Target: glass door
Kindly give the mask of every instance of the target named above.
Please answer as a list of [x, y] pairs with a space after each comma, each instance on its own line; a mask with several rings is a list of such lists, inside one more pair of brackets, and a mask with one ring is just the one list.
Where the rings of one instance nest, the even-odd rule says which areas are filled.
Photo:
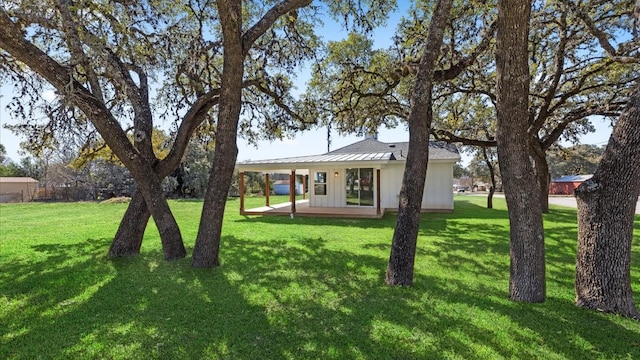
[[360, 168], [360, 182], [359, 180], [360, 187], [360, 206], [373, 206], [374, 204], [373, 183], [374, 185], [373, 174], [373, 168]]
[[359, 205], [359, 169], [346, 169], [346, 205]]
[[374, 206], [374, 183], [373, 168], [352, 168], [346, 170], [346, 205], [363, 206]]

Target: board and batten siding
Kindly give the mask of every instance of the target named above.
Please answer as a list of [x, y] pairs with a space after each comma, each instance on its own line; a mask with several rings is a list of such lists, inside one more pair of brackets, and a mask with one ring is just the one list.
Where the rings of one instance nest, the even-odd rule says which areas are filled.
[[[345, 168], [309, 168], [309, 206], [314, 207], [346, 207], [344, 176], [345, 176]], [[430, 162], [428, 167], [426, 184], [423, 195], [422, 208], [428, 210], [453, 210], [453, 163], [447, 162]], [[398, 197], [402, 183], [402, 179], [404, 171], [404, 161], [402, 163], [383, 165], [380, 172], [380, 181], [381, 207], [385, 209], [394, 210], [398, 209]], [[314, 190], [315, 185], [314, 178], [314, 172], [327, 172], [327, 195], [315, 195]], [[338, 171], [339, 177], [333, 176]], [[376, 198], [373, 203], [378, 203]], [[374, 175], [376, 171], [374, 166]]]
[[[453, 210], [453, 168], [452, 163], [429, 163], [427, 171], [426, 184], [424, 189], [421, 207], [426, 210]], [[381, 193], [382, 200], [381, 207], [390, 210], [397, 210], [399, 196], [404, 170], [404, 164], [392, 164], [382, 169], [381, 180]]]
[[[309, 168], [309, 186], [310, 200], [309, 205], [312, 207], [342, 207], [346, 206], [345, 194], [342, 190], [342, 183], [344, 180], [344, 169], [334, 168], [326, 169], [328, 168]], [[315, 187], [315, 172], [327, 172], [327, 195], [315, 195], [314, 191]], [[334, 174], [338, 172], [339, 176], [335, 178]]]
[[430, 210], [453, 210], [453, 163], [445, 163], [435, 162], [428, 164], [426, 184], [423, 195], [422, 209]]

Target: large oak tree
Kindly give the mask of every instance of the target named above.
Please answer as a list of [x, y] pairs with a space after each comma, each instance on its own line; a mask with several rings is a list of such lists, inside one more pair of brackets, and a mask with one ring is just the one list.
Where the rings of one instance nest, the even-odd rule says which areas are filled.
[[[621, 112], [637, 74], [630, 71], [630, 66], [613, 61], [604, 54], [593, 37], [589, 36], [589, 29], [565, 1], [533, 1], [531, 28], [529, 34], [529, 109], [528, 113], [530, 144], [529, 153], [534, 163], [536, 177], [540, 191], [540, 198], [543, 212], [548, 211], [549, 165], [546, 154], [549, 149], [561, 140], [577, 143], [581, 135], [595, 130], [590, 121], [593, 116], [617, 117]], [[441, 95], [453, 99], [442, 102], [443, 111], [448, 111], [450, 102], [468, 102], [475, 101], [488, 104], [495, 103], [495, 64], [492, 58], [484, 56], [475, 66], [469, 68], [453, 81], [446, 84]], [[479, 144], [477, 140], [486, 140], [480, 131], [487, 126], [472, 113], [466, 116], [460, 114], [455, 121], [434, 124], [440, 130], [437, 134], [440, 139], [472, 145], [496, 146], [490, 142]], [[604, 19], [606, 26], [623, 34], [628, 31], [628, 12], [624, 1], [607, 2], [589, 1], [584, 4]], [[620, 50], [624, 52], [632, 51], [631, 45], [619, 35]], [[473, 105], [462, 109], [474, 110]], [[492, 111], [495, 106], [488, 106]]]
[[530, 0], [498, 0], [498, 21], [496, 39], [496, 101], [498, 154], [505, 195], [509, 211], [510, 229], [510, 274], [509, 291], [511, 300], [531, 302], [541, 302], [545, 300], [545, 266], [543, 222], [538, 190], [529, 156], [528, 113], [529, 76], [528, 51], [527, 51], [531, 5]]
[[[340, 133], [375, 133], [380, 126], [394, 127], [404, 120], [408, 126], [410, 137], [410, 150], [407, 160], [399, 202], [398, 219], [392, 241], [392, 247], [385, 280], [390, 285], [410, 285], [413, 281], [413, 268], [420, 215], [420, 205], [426, 174], [431, 123], [433, 119], [432, 96], [434, 85], [455, 78], [481, 54], [488, 48], [495, 28], [491, 12], [484, 13], [485, 5], [478, 2], [454, 2], [450, 5], [440, 1], [419, 3], [401, 23], [395, 41], [395, 49], [374, 49], [372, 40], [360, 34], [350, 34], [347, 39], [329, 44], [327, 57], [316, 68], [307, 95], [317, 107], [312, 110], [324, 115], [328, 124]], [[443, 36], [448, 40], [444, 45]]]
[[[8, 70], [25, 83], [33, 83], [25, 79], [31, 75], [24, 69], [24, 65], [55, 88], [63, 103], [58, 112], [72, 114], [69, 119], [78, 123], [91, 123], [104, 140], [136, 179], [141, 196], [154, 219], [160, 233], [165, 258], [171, 260], [184, 257], [186, 253], [177, 224], [172, 215], [161, 187], [161, 178], [154, 168], [157, 161], [151, 145], [152, 119], [148, 99], [149, 90], [147, 73], [134, 61], [138, 54], [131, 51], [129, 58], [121, 58], [106, 42], [127, 42], [105, 30], [112, 26], [122, 26], [126, 18], [100, 17], [92, 8], [76, 10], [70, 3], [61, 0], [50, 4], [51, 12], [42, 13], [34, 4], [26, 3], [21, 7], [5, 7], [0, 10], [0, 23], [3, 29], [0, 35], [0, 47], [3, 51], [3, 68]], [[130, 141], [117, 118], [125, 112], [130, 114], [135, 142]], [[127, 9], [117, 6], [112, 11], [126, 13]], [[74, 16], [73, 12], [82, 13], [83, 21]], [[126, 105], [118, 101], [119, 98], [128, 98]], [[90, 30], [105, 31], [98, 36]], [[41, 33], [46, 35], [36, 41]], [[100, 64], [91, 64], [97, 59]]]
[[[253, 26], [246, 28], [242, 12], [242, 1], [217, 0], [217, 5], [221, 23], [224, 52], [222, 78], [222, 91], [220, 97], [220, 109], [218, 113], [216, 150], [210, 175], [208, 189], [203, 207], [201, 220], [194, 250], [192, 265], [196, 267], [214, 267], [220, 265], [219, 254], [225, 205], [237, 156], [236, 138], [242, 105], [242, 84], [245, 73], [245, 62], [255, 43], [270, 27], [277, 20], [288, 13], [293, 22], [297, 16], [296, 10], [310, 5], [312, 0], [289, 0], [278, 2], [267, 11]], [[375, 3], [369, 8], [349, 2], [328, 1], [326, 5], [333, 14], [342, 14], [347, 18], [353, 17], [355, 25], [367, 28], [375, 24], [376, 13], [384, 13], [393, 6], [393, 2], [386, 2], [377, 7]]]
[[432, 92], [436, 63], [439, 57], [444, 31], [448, 21], [453, 0], [441, 0], [436, 3], [431, 20], [422, 55], [418, 66], [417, 73], [411, 96], [411, 108], [408, 118], [409, 136], [409, 146], [399, 199], [398, 215], [391, 246], [391, 252], [386, 272], [386, 284], [391, 285], [413, 285], [413, 278], [416, 247], [420, 220], [422, 196], [424, 190], [429, 153], [429, 139], [433, 115], [432, 104]]
[[[575, 190], [578, 206], [578, 244], [575, 279], [576, 304], [581, 307], [594, 310], [614, 313], [640, 320], [640, 312], [636, 309], [631, 286], [631, 246], [633, 237], [635, 210], [640, 194], [640, 81], [637, 81], [626, 107], [616, 123], [601, 161], [592, 178], [586, 181]], [[571, 10], [575, 11], [612, 60], [625, 63], [638, 64], [640, 60], [636, 54], [630, 57], [628, 49], [614, 47], [609, 40], [615, 37], [607, 23], [608, 17], [595, 15], [586, 8], [573, 5]], [[640, 2], [636, 2], [633, 13], [636, 21], [640, 19]], [[637, 39], [633, 39], [636, 45], [637, 52]]]
[[[49, 136], [73, 133], [85, 138], [85, 150], [105, 143], [132, 173], [138, 186], [109, 251], [110, 256], [132, 255], [139, 252], [149, 215], [153, 215], [160, 232], [166, 259], [177, 259], [186, 255], [179, 230], [165, 199], [159, 182], [178, 166], [193, 134], [204, 122], [207, 126], [200, 131], [218, 141], [213, 113], [221, 95], [222, 51], [216, 9], [209, 1], [189, 2], [180, 8], [164, 2], [111, 3], [87, 2], [77, 6], [62, 0], [45, 4], [53, 10], [45, 13], [41, 11], [43, 4], [26, 0], [1, 10], [0, 19], [4, 30], [0, 36], [0, 66], [20, 90], [13, 102], [14, 112], [25, 121], [22, 127], [36, 142]], [[313, 10], [299, 18], [296, 13], [278, 23], [279, 16], [263, 17], [253, 5], [250, 19], [260, 20], [259, 26], [247, 30], [253, 38], [252, 62], [241, 84], [248, 106], [241, 127], [251, 140], [259, 136], [278, 137], [288, 130], [297, 130], [299, 123], [289, 127], [288, 120], [299, 121], [292, 114], [293, 101], [288, 92], [293, 86], [287, 74], [318, 45], [305, 19], [315, 19]], [[174, 141], [168, 154], [161, 157], [154, 153], [150, 138], [154, 123], [159, 116], [175, 123]], [[40, 97], [47, 83], [57, 91], [57, 102], [52, 105]], [[44, 124], [35, 124], [33, 116], [36, 107], [46, 114]], [[154, 102], [151, 95], [158, 93], [158, 100]]]

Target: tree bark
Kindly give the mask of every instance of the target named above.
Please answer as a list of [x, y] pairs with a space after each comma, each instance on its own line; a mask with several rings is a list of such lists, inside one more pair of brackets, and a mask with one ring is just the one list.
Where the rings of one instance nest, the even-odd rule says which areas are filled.
[[159, 179], [150, 167], [148, 168], [133, 169], [138, 173], [135, 177], [139, 189], [145, 201], [147, 208], [153, 217], [160, 235], [164, 257], [165, 259], [170, 261], [180, 259], [186, 257], [186, 252], [180, 231], [177, 223], [170, 209]]
[[491, 184], [488, 195], [487, 200], [487, 208], [492, 210], [493, 206], [493, 198], [495, 191], [496, 187], [496, 183], [495, 170], [493, 165], [487, 153], [486, 147], [482, 147], [482, 151], [484, 159], [489, 171]]
[[[108, 256], [112, 258], [117, 257], [139, 255], [141, 246], [144, 235], [150, 216], [149, 208], [142, 193], [137, 189], [134, 194], [116, 232], [108, 253]], [[157, 193], [156, 200], [165, 202], [158, 209], [159, 216], [153, 218], [160, 233], [164, 257], [167, 260], [176, 260], [186, 256], [186, 251], [183, 244], [179, 228], [165, 198], [163, 201], [164, 192], [161, 197]]]
[[640, 193], [640, 83], [636, 83], [635, 87], [627, 106], [615, 125], [603, 157], [593, 177], [582, 184], [575, 191], [578, 207], [578, 246], [575, 281], [576, 304], [584, 308], [613, 313], [640, 320], [640, 315], [635, 306], [632, 293], [630, 268], [631, 264], [631, 248], [636, 204]]
[[220, 265], [219, 252], [224, 211], [238, 152], [236, 140], [238, 123], [241, 109], [242, 83], [244, 72], [244, 60], [242, 34], [242, 7], [241, 2], [222, 0], [217, 1], [223, 35], [223, 69], [221, 83], [222, 91], [220, 95], [214, 159], [210, 174], [199, 227], [193, 253], [192, 266], [197, 268], [204, 267], [215, 267]]
[[533, 139], [532, 142], [530, 152], [534, 165], [536, 179], [540, 193], [540, 199], [541, 211], [544, 213], [548, 213], [549, 209], [549, 203], [548, 198], [549, 198], [550, 174], [548, 163], [546, 157], [546, 151], [542, 148], [542, 144], [537, 139]]
[[509, 211], [510, 229], [510, 281], [509, 288], [510, 298], [515, 301], [540, 302], [545, 301], [545, 271], [543, 226], [539, 195], [539, 191], [529, 156], [528, 112], [529, 74], [527, 46], [531, 3], [527, 0], [499, 0], [498, 5], [498, 25], [496, 41], [497, 93], [497, 147], [505, 194]]
[[219, 101], [218, 119], [215, 137], [215, 151], [197, 237], [194, 249], [192, 263], [192, 267], [214, 267], [220, 265], [219, 252], [224, 211], [238, 152], [236, 139], [241, 106], [244, 69], [244, 60], [257, 39], [271, 27], [278, 18], [299, 8], [309, 5], [313, 0], [288, 0], [277, 2], [251, 27], [242, 34], [242, 1], [232, 0], [217, 0], [217, 4], [223, 39], [223, 68]]
[[140, 191], [136, 190], [133, 195], [112, 242], [108, 254], [109, 257], [117, 257], [139, 255], [144, 234], [150, 215], [143, 196]]
[[397, 221], [392, 241], [391, 252], [386, 272], [386, 285], [413, 285], [414, 265], [421, 210], [422, 195], [424, 190], [429, 152], [429, 139], [433, 115], [432, 108], [432, 90], [436, 61], [439, 57], [444, 31], [452, 5], [452, 0], [439, 0], [437, 4], [429, 27], [429, 31], [419, 66], [411, 98], [411, 108], [408, 120], [410, 136], [408, 151], [402, 186], [400, 191]]

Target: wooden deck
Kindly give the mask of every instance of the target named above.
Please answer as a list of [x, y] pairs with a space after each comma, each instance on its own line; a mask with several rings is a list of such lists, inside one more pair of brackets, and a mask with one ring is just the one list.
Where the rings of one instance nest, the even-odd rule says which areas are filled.
[[[296, 203], [296, 211], [294, 216], [311, 217], [349, 218], [381, 218], [384, 214], [384, 209], [378, 215], [375, 207], [368, 208], [366, 207], [338, 207], [340, 208], [312, 207], [309, 206], [309, 200], [298, 200]], [[261, 215], [265, 216], [280, 215], [290, 216], [291, 212], [291, 202], [283, 203], [243, 210], [240, 215]]]

